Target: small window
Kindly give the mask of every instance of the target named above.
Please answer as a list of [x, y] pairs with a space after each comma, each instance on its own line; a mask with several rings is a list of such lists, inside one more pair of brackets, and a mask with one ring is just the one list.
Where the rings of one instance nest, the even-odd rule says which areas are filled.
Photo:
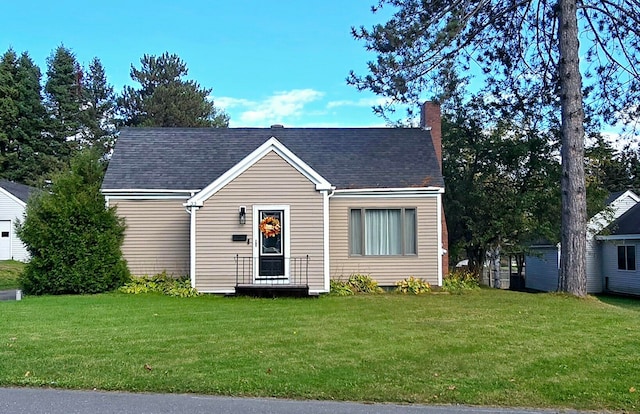
[[635, 246], [618, 246], [618, 270], [636, 270], [636, 263]]
[[8, 238], [9, 236], [9, 232], [4, 231], [1, 233], [1, 237], [4, 238]]
[[416, 244], [416, 208], [399, 208], [395, 209], [350, 209], [350, 254], [355, 255], [380, 256], [403, 255], [415, 255], [417, 251]]

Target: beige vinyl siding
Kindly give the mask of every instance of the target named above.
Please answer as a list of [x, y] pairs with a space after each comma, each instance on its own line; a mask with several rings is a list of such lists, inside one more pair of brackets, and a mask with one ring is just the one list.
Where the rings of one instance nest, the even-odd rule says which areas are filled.
[[[424, 279], [434, 285], [438, 285], [438, 263], [440, 259], [438, 241], [438, 234], [437, 195], [432, 197], [400, 198], [364, 198], [332, 197], [330, 204], [330, 274], [332, 279], [345, 279], [354, 273], [368, 274], [382, 286], [392, 286], [398, 281], [411, 276]], [[404, 208], [416, 208], [417, 222], [417, 255], [397, 256], [349, 256], [349, 209], [354, 208]]]
[[189, 275], [189, 246], [190, 216], [182, 205], [187, 200], [181, 199], [170, 200], [110, 200], [110, 205], [116, 205], [118, 215], [125, 218], [126, 229], [125, 238], [122, 249], [130, 270], [135, 275], [151, 275], [165, 271], [176, 276]]
[[[196, 289], [205, 292], [234, 291], [236, 279], [235, 256], [253, 257], [253, 205], [288, 205], [290, 209], [290, 257], [301, 257], [310, 256], [309, 269], [309, 290], [322, 290], [324, 286], [323, 261], [323, 198], [321, 193], [315, 190], [315, 185], [278, 155], [272, 151], [257, 162], [215, 194], [197, 211], [196, 222]], [[246, 224], [240, 226], [238, 216], [239, 206], [246, 206]], [[252, 244], [231, 241], [234, 234], [246, 234]]]

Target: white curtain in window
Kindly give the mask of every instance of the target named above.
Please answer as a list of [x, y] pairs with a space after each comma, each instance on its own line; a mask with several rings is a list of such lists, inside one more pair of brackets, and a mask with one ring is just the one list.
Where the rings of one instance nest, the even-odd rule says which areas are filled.
[[416, 213], [415, 209], [405, 209], [404, 224], [405, 252], [403, 253], [408, 254], [416, 254], [416, 239], [415, 235], [416, 229]]
[[402, 229], [401, 210], [381, 210], [370, 209], [365, 211], [365, 254], [370, 255], [398, 255], [402, 254]]
[[355, 209], [351, 210], [350, 229], [351, 254], [358, 255], [363, 255], [362, 242], [362, 230], [361, 209]]

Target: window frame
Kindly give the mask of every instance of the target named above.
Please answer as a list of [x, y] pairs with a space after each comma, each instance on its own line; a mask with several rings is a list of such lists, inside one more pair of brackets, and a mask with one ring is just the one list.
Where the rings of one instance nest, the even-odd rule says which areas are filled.
[[[636, 263], [636, 245], [617, 245], [617, 270], [622, 271], [626, 271], [635, 272], [637, 268]], [[630, 255], [629, 253], [630, 251], [634, 252]], [[631, 256], [633, 260], [630, 260]]]
[[[383, 207], [371, 206], [369, 207], [350, 207], [348, 211], [348, 218], [349, 222], [348, 229], [348, 257], [377, 257], [381, 258], [392, 257], [418, 257], [418, 208], [414, 206], [410, 207]], [[365, 234], [366, 230], [366, 210], [400, 210], [400, 226], [401, 254], [366, 254], [367, 247]], [[414, 252], [407, 253], [407, 247], [405, 230], [406, 228], [406, 210], [412, 210], [414, 214], [413, 233], [414, 242], [413, 240]], [[353, 226], [353, 210], [360, 211], [360, 236], [359, 234], [361, 253], [354, 253]]]

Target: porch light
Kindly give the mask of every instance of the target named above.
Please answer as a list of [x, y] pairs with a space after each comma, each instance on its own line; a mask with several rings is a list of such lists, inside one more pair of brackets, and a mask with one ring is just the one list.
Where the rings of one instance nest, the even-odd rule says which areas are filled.
[[246, 223], [246, 207], [244, 206], [240, 206], [239, 209], [239, 224], [243, 225], [244, 224]]

